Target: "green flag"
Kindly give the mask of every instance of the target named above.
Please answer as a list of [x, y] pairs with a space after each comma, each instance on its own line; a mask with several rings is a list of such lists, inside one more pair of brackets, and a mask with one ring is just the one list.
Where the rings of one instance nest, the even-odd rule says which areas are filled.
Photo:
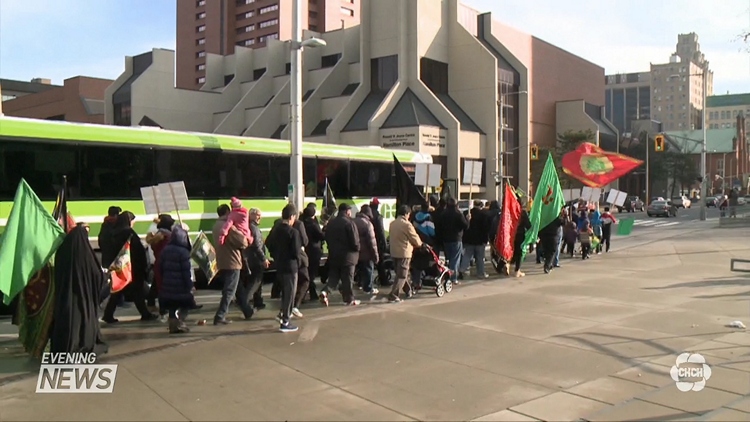
[[4, 295], [4, 303], [9, 304], [14, 297], [24, 289], [31, 277], [49, 261], [65, 237], [64, 231], [47, 210], [45, 210], [40, 200], [23, 178], [18, 186], [8, 221], [5, 230], [0, 238], [0, 290]]
[[538, 236], [539, 230], [545, 227], [558, 217], [565, 203], [562, 190], [555, 165], [551, 155], [549, 154], [539, 182], [537, 187], [529, 217], [532, 227], [526, 234], [525, 240], [522, 249], [523, 256], [525, 257], [529, 245], [535, 242]]

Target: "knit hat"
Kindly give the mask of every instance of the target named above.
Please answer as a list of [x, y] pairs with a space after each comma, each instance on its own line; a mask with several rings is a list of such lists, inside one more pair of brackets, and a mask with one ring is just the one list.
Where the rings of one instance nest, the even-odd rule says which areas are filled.
[[242, 202], [237, 198], [236, 197], [232, 197], [231, 200], [231, 208], [234, 209], [238, 209], [242, 208]]

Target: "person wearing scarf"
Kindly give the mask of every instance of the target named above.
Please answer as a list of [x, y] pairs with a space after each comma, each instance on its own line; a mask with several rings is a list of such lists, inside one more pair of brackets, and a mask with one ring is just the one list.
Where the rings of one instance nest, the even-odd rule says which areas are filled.
[[53, 314], [53, 322], [50, 338], [50, 352], [74, 353], [78, 352], [102, 354], [107, 352], [108, 346], [102, 341], [98, 319], [99, 307], [109, 287], [106, 276], [89, 242], [89, 231], [87, 226], [80, 224], [65, 237], [55, 256], [54, 276], [55, 292], [55, 304]]
[[[133, 301], [141, 316], [142, 321], [158, 320], [159, 316], [150, 312], [146, 304], [146, 282], [148, 262], [146, 250], [140, 238], [133, 229], [135, 219], [135, 215], [129, 211], [125, 211], [117, 217], [117, 222], [114, 228], [112, 235], [113, 244], [119, 252], [129, 240], [130, 244], [130, 255], [133, 281], [127, 285], [123, 291], [111, 295], [104, 312], [102, 320], [108, 323], [115, 323], [119, 321], [114, 318], [115, 308], [120, 297], [126, 293], [132, 295]], [[109, 268], [110, 262], [105, 265]]]

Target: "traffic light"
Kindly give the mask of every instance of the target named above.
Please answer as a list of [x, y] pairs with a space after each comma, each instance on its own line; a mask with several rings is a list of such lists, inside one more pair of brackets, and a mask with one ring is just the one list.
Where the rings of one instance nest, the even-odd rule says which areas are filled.
[[665, 139], [663, 135], [656, 135], [655, 138], [655, 151], [658, 152], [662, 152], [666, 149], [664, 147]]
[[537, 145], [531, 145], [530, 150], [530, 159], [533, 160], [538, 160], [539, 158], [539, 149]]

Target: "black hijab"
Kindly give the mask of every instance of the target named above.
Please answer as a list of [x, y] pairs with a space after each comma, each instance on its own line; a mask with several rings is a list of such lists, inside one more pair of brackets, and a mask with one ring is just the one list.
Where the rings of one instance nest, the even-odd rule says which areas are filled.
[[54, 281], [55, 287], [55, 304], [51, 337], [51, 352], [87, 352], [106, 353], [108, 347], [101, 339], [98, 318], [98, 311], [103, 291], [108, 285], [106, 277], [88, 239], [88, 232], [84, 226], [78, 226], [67, 235], [55, 255]]

